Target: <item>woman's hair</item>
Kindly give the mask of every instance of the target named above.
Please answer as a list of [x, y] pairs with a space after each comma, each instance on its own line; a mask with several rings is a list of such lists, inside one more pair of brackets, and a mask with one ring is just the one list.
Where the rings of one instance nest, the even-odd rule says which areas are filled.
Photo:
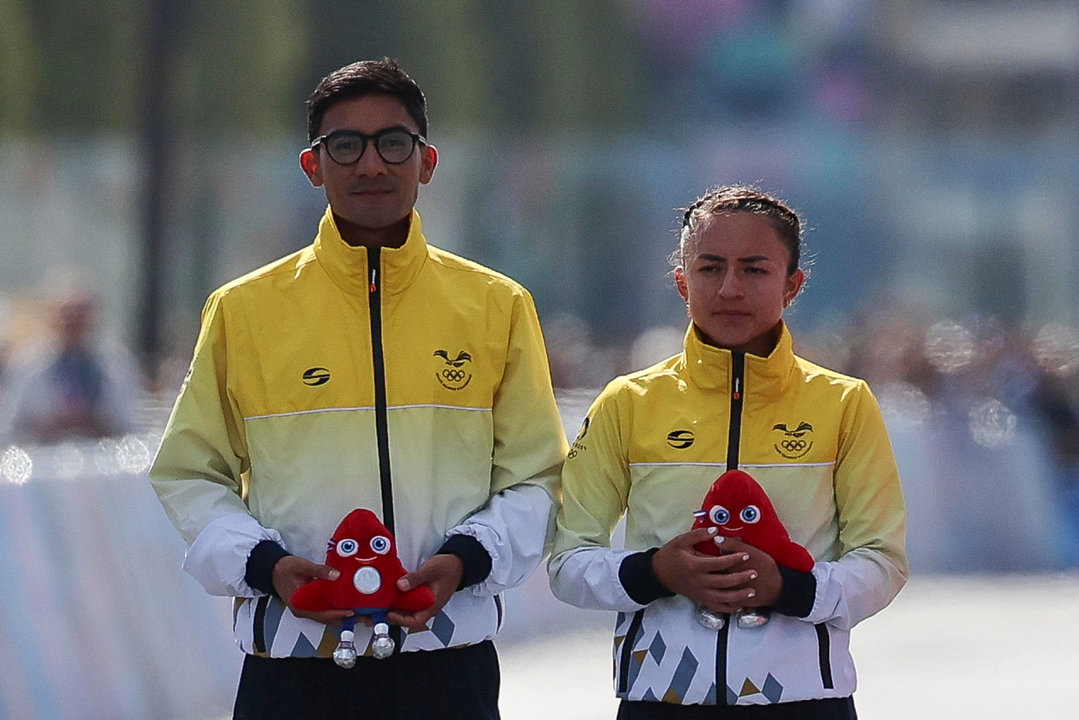
[[789, 251], [790, 259], [787, 270], [789, 276], [799, 268], [804, 226], [796, 212], [783, 201], [752, 186], [732, 185], [712, 188], [684, 210], [678, 246], [669, 259], [675, 267], [683, 266], [686, 245], [698, 230], [702, 219], [711, 216], [738, 213], [749, 213], [762, 216], [773, 225]]

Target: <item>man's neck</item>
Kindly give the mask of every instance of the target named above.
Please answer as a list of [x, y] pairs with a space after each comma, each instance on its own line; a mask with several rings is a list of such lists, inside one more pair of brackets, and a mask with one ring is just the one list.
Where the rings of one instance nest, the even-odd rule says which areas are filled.
[[362, 228], [334, 214], [334, 221], [343, 240], [352, 247], [381, 247], [398, 248], [404, 245], [409, 235], [411, 215], [388, 227], [375, 229]]

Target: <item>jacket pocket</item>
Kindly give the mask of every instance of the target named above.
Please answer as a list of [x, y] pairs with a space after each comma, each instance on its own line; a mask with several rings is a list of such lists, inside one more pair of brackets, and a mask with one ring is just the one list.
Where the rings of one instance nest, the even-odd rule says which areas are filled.
[[818, 647], [819, 664], [822, 684], [825, 689], [834, 689], [834, 685], [830, 657], [830, 637], [826, 623], [819, 623], [814, 626], [816, 631]]
[[267, 645], [265, 631], [265, 623], [267, 607], [271, 596], [265, 595], [258, 598], [254, 612], [252, 629], [253, 633], [253, 647], [256, 655], [267, 656]]

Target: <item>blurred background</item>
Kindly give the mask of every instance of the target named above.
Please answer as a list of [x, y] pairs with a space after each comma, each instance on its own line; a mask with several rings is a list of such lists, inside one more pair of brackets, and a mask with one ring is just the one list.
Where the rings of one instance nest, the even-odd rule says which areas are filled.
[[[668, 270], [681, 210], [712, 184], [753, 183], [788, 200], [806, 219], [810, 282], [787, 316], [802, 356], [869, 380], [885, 411], [907, 493], [912, 581], [893, 609], [866, 623], [878, 690], [866, 689], [869, 708], [908, 710], [880, 678], [897, 677], [895, 643], [961, 665], [957, 657], [1017, 654], [1017, 648], [982, 645], [978, 629], [1014, 623], [1017, 605], [1035, 595], [1063, 600], [1036, 611], [1056, 629], [1045, 641], [1079, 646], [1079, 622], [1066, 606], [1079, 590], [1079, 133], [1079, 4], [1061, 0], [553, 0], [541, 3], [482, 0], [252, 1], [136, 0], [0, 0], [0, 574], [0, 718], [208, 718], [228, 712], [240, 657], [229, 641], [228, 602], [210, 598], [178, 569], [183, 550], [146, 483], [145, 471], [190, 357], [203, 301], [212, 288], [310, 242], [326, 198], [308, 185], [296, 162], [306, 139], [305, 99], [322, 75], [356, 59], [395, 56], [426, 92], [439, 169], [418, 202], [429, 241], [510, 274], [532, 290], [541, 316], [568, 435], [574, 436], [588, 404], [607, 380], [677, 352], [687, 322]], [[610, 716], [608, 618], [557, 606], [539, 575], [519, 594], [503, 642], [510, 659], [542, 657], [548, 642], [562, 660], [589, 656], [564, 637], [595, 637], [602, 711], [578, 698], [583, 717]], [[1058, 696], [1050, 684], [1014, 694], [1017, 711]], [[995, 691], [1021, 683], [981, 674], [967, 680]], [[917, 627], [961, 608], [974, 620]], [[1056, 669], [1073, 658], [1033, 654]], [[67, 378], [60, 388], [42, 389], [55, 374]], [[954, 654], [938, 654], [942, 636]]]

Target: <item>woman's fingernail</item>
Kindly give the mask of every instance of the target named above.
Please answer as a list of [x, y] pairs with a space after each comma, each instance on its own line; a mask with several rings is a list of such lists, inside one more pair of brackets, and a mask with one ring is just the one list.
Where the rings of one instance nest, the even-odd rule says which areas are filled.
[[708, 532], [713, 535], [717, 534], [718, 528], [713, 526], [708, 528]]
[[742, 559], [744, 561], [748, 561], [750, 558], [751, 557], [747, 554], [743, 554]]
[[750, 590], [748, 594], [749, 599], [750, 598], [755, 597], [756, 593], [754, 592], [756, 591]]

